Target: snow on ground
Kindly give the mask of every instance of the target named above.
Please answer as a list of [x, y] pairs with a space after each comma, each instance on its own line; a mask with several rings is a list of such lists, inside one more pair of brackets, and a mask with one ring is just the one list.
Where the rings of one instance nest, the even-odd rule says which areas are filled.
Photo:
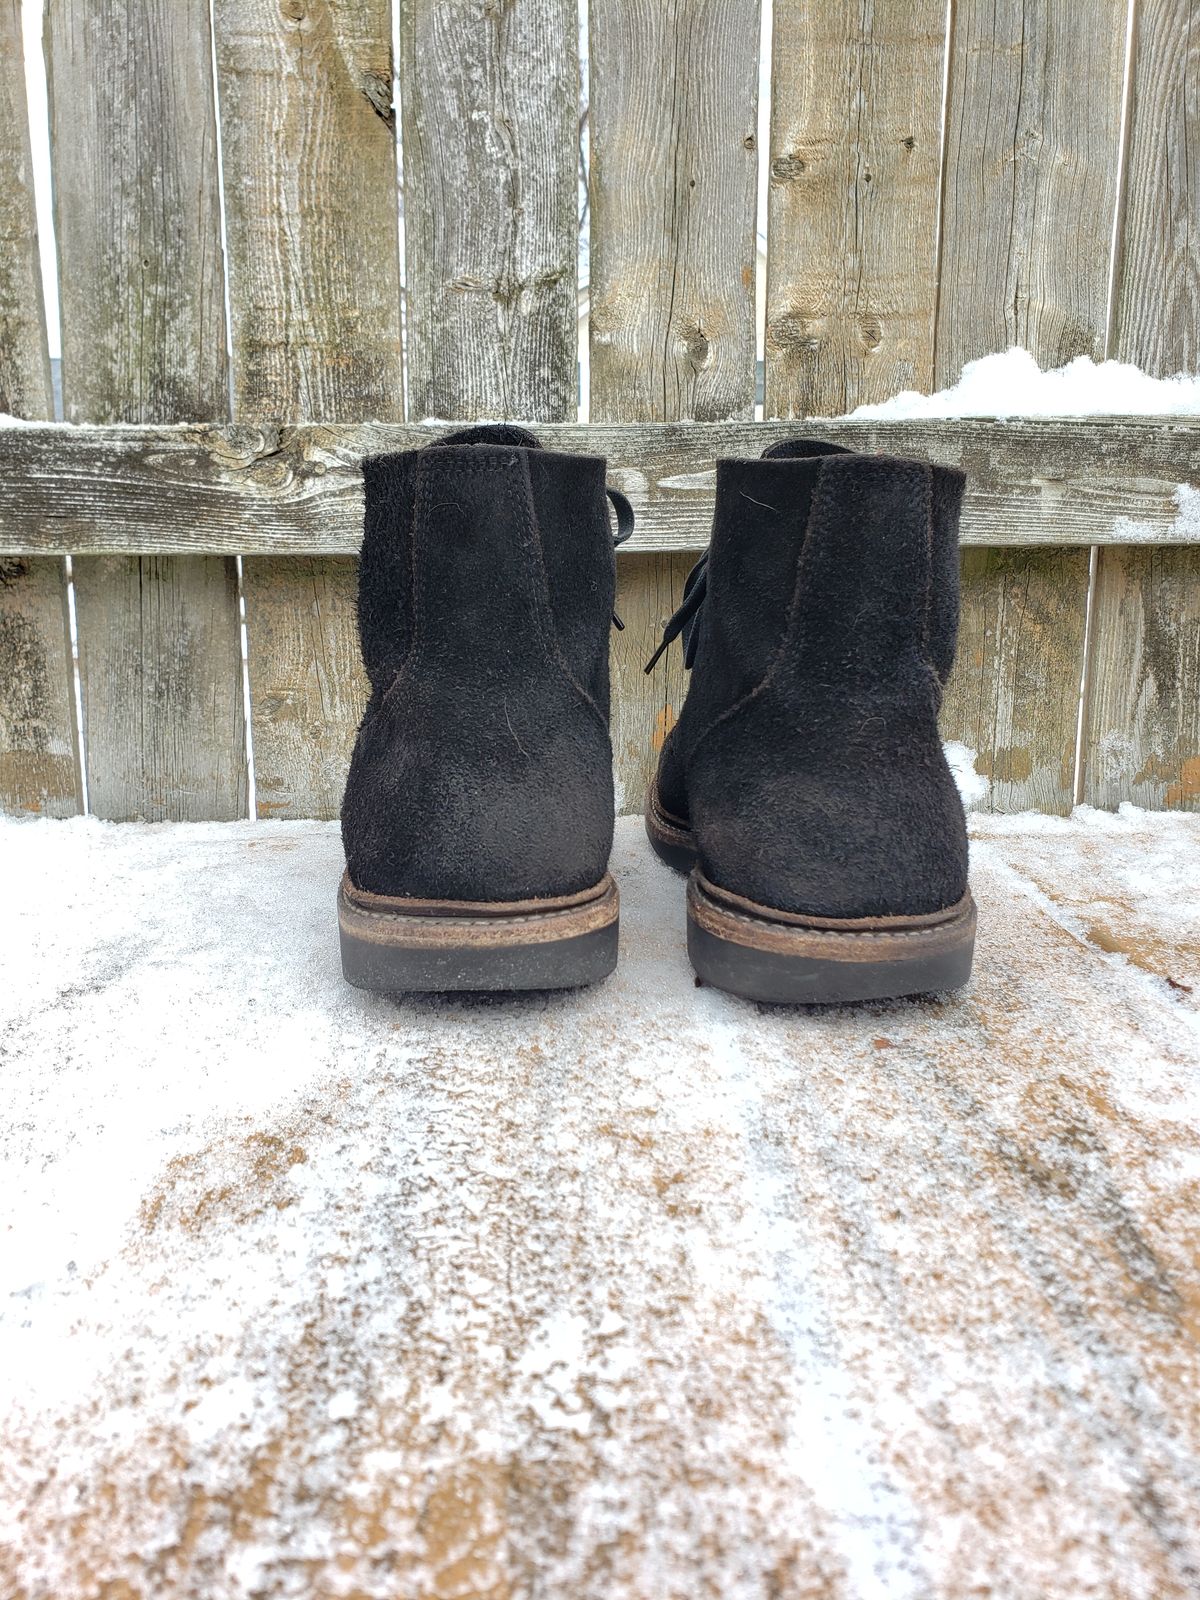
[[966, 363], [956, 384], [929, 396], [907, 390], [884, 402], [864, 405], [849, 414], [856, 418], [893, 419], [919, 418], [1129, 415], [1200, 415], [1200, 374], [1155, 379], [1131, 364], [1110, 360], [1099, 363], [1081, 355], [1060, 368], [1042, 370], [1031, 352], [1016, 347]]
[[1151, 1600], [1195, 1594], [1200, 1563], [1200, 1280], [1200, 817], [1125, 811], [1064, 819], [973, 817], [973, 879], [981, 913], [976, 978], [961, 995], [823, 1011], [756, 1007], [695, 985], [684, 951], [682, 883], [650, 855], [635, 819], [619, 823], [614, 865], [622, 891], [622, 962], [608, 983], [576, 995], [388, 1001], [345, 988], [338, 969], [333, 896], [342, 861], [336, 827], [320, 824], [107, 826], [93, 821], [0, 823], [0, 1074], [0, 1591], [7, 1599], [543, 1596], [550, 1600], [746, 1600], [999, 1594]]

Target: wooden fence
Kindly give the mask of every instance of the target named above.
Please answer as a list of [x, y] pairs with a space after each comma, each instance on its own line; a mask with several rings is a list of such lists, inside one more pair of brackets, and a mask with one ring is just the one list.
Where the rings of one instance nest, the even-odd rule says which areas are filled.
[[[63, 423], [54, 416], [39, 277], [18, 0], [0, 0], [0, 410], [26, 421], [0, 433], [0, 807], [61, 816], [88, 809], [110, 819], [243, 817], [251, 804], [244, 706], [249, 705], [258, 815], [334, 816], [364, 691], [352, 616], [363, 451], [416, 444], [435, 429], [419, 419], [526, 418], [548, 438], [604, 452], [640, 515], [619, 567], [624, 633], [614, 637], [614, 742], [620, 803], [630, 811], [685, 690], [678, 652], [650, 679], [641, 670], [708, 528], [715, 456], [755, 452], [798, 424], [754, 422], [760, 0], [590, 0], [590, 424], [577, 425], [577, 0], [397, 0], [406, 270], [400, 281], [391, 5], [373, 0], [48, 0], [45, 32], [62, 324]], [[764, 415], [795, 420], [953, 381], [965, 360], [1018, 342], [1045, 364], [1110, 354], [1162, 375], [1200, 366], [1200, 0], [952, 0], [859, 0], [774, 0], [772, 28]], [[964, 464], [972, 478], [964, 530], [962, 640], [943, 730], [977, 750], [995, 808], [1067, 811], [1076, 795], [1096, 804], [1200, 807], [1200, 422], [1130, 418], [1098, 421], [819, 423], [819, 434]]]

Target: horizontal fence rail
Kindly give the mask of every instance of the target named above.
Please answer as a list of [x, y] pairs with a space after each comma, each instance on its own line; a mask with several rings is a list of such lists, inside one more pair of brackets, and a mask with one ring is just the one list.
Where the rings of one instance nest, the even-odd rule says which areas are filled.
[[[230, 552], [303, 555], [355, 554], [362, 536], [361, 458], [366, 454], [419, 448], [449, 431], [442, 425], [369, 424], [339, 425], [79, 428], [27, 425], [2, 431], [7, 467], [0, 479], [0, 553]], [[867, 452], [918, 458], [963, 468], [969, 476], [961, 533], [964, 546], [1184, 545], [1200, 537], [1200, 420], [1100, 419], [854, 421], [808, 419], [802, 431]], [[794, 423], [532, 425], [549, 448], [606, 456], [609, 482], [629, 495], [637, 515], [636, 531], [621, 552], [698, 551], [708, 540], [718, 459], [760, 454], [771, 443], [796, 436]]]
[[[915, 0], [909, 7], [773, 0], [769, 80], [760, 106], [761, 0], [587, 0], [586, 78], [572, 0], [77, 0], [51, 0], [45, 30], [63, 337], [64, 424], [55, 424], [38, 258], [19, 0], [0, 0], [0, 410], [21, 420], [0, 432], [0, 810], [121, 817], [333, 816], [364, 694], [354, 610], [363, 454], [418, 446], [460, 422], [507, 417], [531, 424], [548, 445], [606, 456], [639, 521], [617, 567], [624, 632], [613, 636], [613, 739], [618, 802], [632, 811], [687, 687], [677, 650], [648, 678], [641, 671], [709, 528], [716, 458], [752, 455], [794, 433], [962, 466], [970, 477], [963, 527], [961, 644], [942, 727], [973, 751], [993, 808], [1067, 811], [1075, 800], [1200, 808], [1200, 420], [1162, 417], [870, 420], [839, 415], [907, 388], [945, 386], [968, 359], [1020, 343], [1049, 367], [1081, 354], [1127, 360], [1158, 376], [1196, 367], [1200, 313], [1200, 0], [1096, 0], [1083, 26], [1075, 0]], [[584, 133], [591, 277], [580, 321], [578, 171]], [[577, 422], [579, 339], [590, 421]], [[753, 421], [759, 376], [768, 420]]]

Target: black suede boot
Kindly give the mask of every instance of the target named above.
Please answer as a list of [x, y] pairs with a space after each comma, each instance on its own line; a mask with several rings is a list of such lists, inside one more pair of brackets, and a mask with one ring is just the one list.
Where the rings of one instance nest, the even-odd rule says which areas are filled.
[[[607, 871], [614, 817], [609, 715], [608, 641], [616, 580], [602, 459], [547, 452], [523, 429], [496, 425], [463, 430], [421, 450], [365, 460], [365, 532], [360, 561], [359, 626], [371, 697], [357, 736], [341, 813], [347, 867], [338, 896], [343, 972], [358, 987], [389, 991], [568, 987], [600, 979], [613, 969], [617, 958], [618, 892]], [[614, 493], [622, 538], [633, 522], [626, 502]]]
[[830, 444], [799, 439], [772, 447], [762, 460], [719, 462], [713, 537], [664, 636], [664, 647], [681, 632], [692, 675], [683, 711], [665, 746], [647, 804], [648, 835], [659, 856], [691, 874], [688, 890], [688, 951], [700, 978], [738, 994], [765, 1001], [829, 1002], [903, 995], [958, 986], [969, 978], [975, 929], [963, 809], [938, 736], [937, 712], [954, 653], [958, 616], [958, 523], [964, 474], [919, 462], [858, 455]]

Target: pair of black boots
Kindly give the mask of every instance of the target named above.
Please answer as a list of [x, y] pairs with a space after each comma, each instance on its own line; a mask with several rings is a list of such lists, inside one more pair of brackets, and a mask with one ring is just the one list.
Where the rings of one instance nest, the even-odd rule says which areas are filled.
[[[831, 444], [798, 439], [771, 447], [761, 460], [719, 462], [713, 536], [663, 641], [682, 635], [691, 686], [645, 804], [649, 840], [662, 859], [687, 873], [688, 953], [701, 979], [757, 1001], [834, 1002], [954, 988], [969, 978], [975, 931], [963, 810], [938, 737], [937, 712], [954, 651], [958, 610], [958, 521], [964, 475], [920, 462], [858, 455]], [[500, 425], [462, 430], [420, 450], [368, 459], [359, 599], [361, 645], [372, 692], [355, 747], [341, 815], [347, 865], [338, 896], [343, 971], [351, 984], [382, 991], [567, 988], [604, 978], [617, 963], [618, 892], [607, 870], [614, 824], [608, 660], [615, 582], [614, 548], [632, 524], [626, 501], [605, 487], [605, 460], [547, 451], [524, 429]]]

